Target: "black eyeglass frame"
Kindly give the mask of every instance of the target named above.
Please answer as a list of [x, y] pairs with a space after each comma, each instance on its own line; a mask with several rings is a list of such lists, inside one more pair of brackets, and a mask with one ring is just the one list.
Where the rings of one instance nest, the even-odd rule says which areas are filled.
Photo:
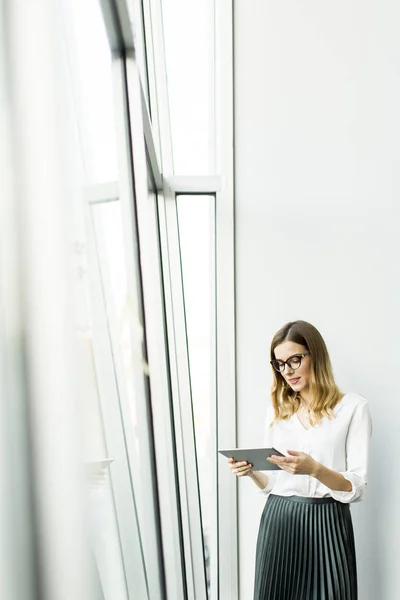
[[[307, 352], [302, 354], [295, 354], [291, 356], [285, 361], [279, 361], [275, 359], [270, 361], [271, 366], [278, 372], [281, 373], [285, 371], [285, 369], [286, 363], [291, 370], [296, 370], [301, 367], [302, 361], [302, 359], [307, 356], [311, 355], [311, 352]], [[289, 364], [291, 360], [291, 359], [296, 358], [300, 358], [300, 361], [298, 365], [294, 367]], [[276, 368], [274, 364], [274, 363], [278, 363], [278, 365], [284, 368]]]

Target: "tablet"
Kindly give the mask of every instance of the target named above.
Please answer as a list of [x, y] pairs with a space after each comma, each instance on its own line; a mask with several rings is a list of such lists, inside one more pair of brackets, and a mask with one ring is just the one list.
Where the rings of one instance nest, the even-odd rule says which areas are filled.
[[279, 466], [272, 463], [266, 460], [270, 455], [286, 456], [274, 448], [235, 448], [237, 449], [218, 450], [218, 452], [228, 458], [232, 457], [236, 462], [245, 461], [252, 464], [254, 471], [275, 470], [282, 470]]

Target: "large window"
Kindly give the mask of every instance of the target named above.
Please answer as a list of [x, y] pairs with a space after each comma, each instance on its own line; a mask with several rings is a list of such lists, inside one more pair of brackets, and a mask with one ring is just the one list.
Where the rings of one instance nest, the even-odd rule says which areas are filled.
[[[214, 0], [201, 3], [164, 0], [64, 0], [60, 3], [43, 3], [39, 12], [8, 0], [0, 0], [9, 6], [10, 24], [7, 40], [13, 53], [9, 71], [15, 68], [9, 115], [1, 111], [2, 134], [5, 121], [18, 132], [13, 166], [0, 153], [1, 166], [16, 184], [5, 187], [5, 177], [1, 181], [0, 220], [8, 226], [0, 245], [13, 257], [0, 279], [10, 284], [0, 303], [0, 329], [21, 300], [19, 339], [11, 348], [19, 368], [6, 374], [15, 380], [15, 389], [1, 379], [0, 415], [23, 416], [1, 441], [5, 449], [15, 430], [22, 466], [16, 491], [24, 489], [25, 501], [1, 506], [22, 524], [7, 562], [16, 564], [12, 577], [23, 567], [16, 561], [18, 546], [31, 574], [19, 589], [29, 591], [33, 600], [38, 585], [45, 600], [64, 595], [94, 600], [218, 600], [217, 433], [216, 378], [216, 240], [217, 186], [198, 183], [203, 178], [215, 183], [214, 90]], [[25, 36], [42, 41], [26, 56]], [[168, 177], [190, 182], [176, 193]], [[203, 191], [197, 194], [190, 189], [193, 178]], [[0, 460], [0, 481], [5, 481], [4, 461]], [[9, 277], [13, 261], [19, 265], [14, 278]], [[56, 457], [63, 470], [58, 474]]]

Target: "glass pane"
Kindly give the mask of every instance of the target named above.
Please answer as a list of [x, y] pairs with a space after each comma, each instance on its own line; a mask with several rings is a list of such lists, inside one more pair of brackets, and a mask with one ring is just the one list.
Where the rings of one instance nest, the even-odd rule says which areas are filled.
[[214, 127], [214, 0], [162, 0], [167, 78], [175, 175], [206, 175], [215, 173]]
[[70, 89], [76, 148], [77, 152], [76, 158], [82, 184], [95, 184], [118, 180], [118, 174], [111, 66], [112, 59], [99, 2], [95, 0], [63, 0], [64, 5], [63, 9], [67, 59], [69, 64]]
[[215, 198], [211, 196], [181, 196], [177, 199], [186, 318], [196, 442], [202, 516], [207, 583], [209, 595], [212, 586], [217, 584], [211, 580], [211, 555], [216, 556], [216, 524], [215, 453], [216, 414], [214, 380], [215, 364], [215, 326], [215, 290], [214, 286], [215, 262], [214, 230], [215, 224]]
[[140, 460], [140, 452], [138, 432], [138, 419], [135, 389], [135, 368], [143, 371], [143, 362], [140, 354], [135, 351], [132, 342], [132, 332], [142, 344], [143, 332], [139, 319], [132, 304], [132, 298], [128, 291], [127, 266], [125, 260], [124, 235], [120, 201], [113, 201], [106, 203], [93, 205], [91, 209], [92, 213], [96, 240], [100, 261], [101, 276], [105, 297], [107, 315], [113, 346], [114, 358], [116, 365], [116, 375], [120, 393], [125, 395], [130, 411], [131, 420], [129, 424], [133, 431], [137, 453], [137, 459]]
[[[145, 468], [147, 464], [147, 432], [143, 432], [143, 424], [148, 422], [144, 402], [140, 401], [146, 393], [146, 385], [145, 378], [148, 373], [148, 367], [143, 358], [144, 339], [136, 288], [132, 289], [134, 281], [129, 275], [128, 256], [125, 241], [126, 230], [120, 200], [91, 205], [97, 250], [99, 255], [101, 276], [108, 326], [110, 334], [121, 415], [124, 421], [126, 443], [129, 448], [131, 471], [140, 534], [140, 542], [147, 573], [155, 572], [158, 560], [157, 537], [155, 529], [151, 490], [151, 471]], [[158, 583], [150, 579], [149, 591]]]
[[85, 213], [82, 207], [75, 206], [75, 238], [74, 246], [75, 268], [76, 362], [78, 370], [77, 388], [79, 393], [83, 430], [83, 456], [88, 484], [88, 490], [86, 511], [93, 581], [96, 593], [106, 600], [111, 599], [128, 600], [127, 591], [111, 482], [113, 464], [104, 463], [105, 459], [112, 458], [116, 461], [123, 461], [123, 456], [109, 456], [104, 431], [100, 401], [101, 385], [95, 360], [95, 349], [94, 344], [97, 324], [93, 309], [96, 299], [91, 296], [91, 279], [94, 266], [88, 261]]
[[[63, 16], [66, 74], [66, 93], [68, 102], [72, 148], [78, 191], [71, 196], [73, 242], [75, 274], [76, 354], [79, 373], [78, 387], [83, 421], [83, 457], [88, 484], [87, 509], [88, 535], [95, 596], [104, 600], [127, 600], [132, 596], [148, 599], [146, 576], [137, 521], [137, 516], [119, 404], [119, 388], [115, 385], [116, 367], [107, 321], [98, 266], [104, 256], [96, 253], [93, 234], [93, 225], [87, 198], [95, 196], [104, 201], [104, 193], [112, 187], [118, 192], [119, 175], [113, 100], [114, 96], [111, 56], [99, 0], [63, 0]], [[124, 281], [126, 265], [119, 259], [110, 271], [112, 278]], [[121, 543], [127, 529], [131, 532], [128, 552], [123, 553]], [[130, 387], [132, 375], [131, 370], [123, 380]], [[107, 222], [108, 229], [113, 235], [115, 227], [112, 220]], [[130, 361], [129, 348], [123, 347], [123, 356]]]

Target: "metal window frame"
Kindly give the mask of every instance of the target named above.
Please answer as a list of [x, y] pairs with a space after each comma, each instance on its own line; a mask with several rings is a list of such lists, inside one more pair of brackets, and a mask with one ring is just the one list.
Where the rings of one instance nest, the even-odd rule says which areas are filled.
[[[218, 409], [218, 447], [235, 447], [237, 442], [237, 432], [236, 417], [237, 411], [236, 388], [235, 273], [235, 208], [234, 185], [234, 72], [233, 67], [234, 45], [233, 23], [234, 11], [234, 3], [223, 0], [215, 0], [216, 54], [216, 139], [217, 155], [216, 166], [223, 182], [223, 188], [217, 193], [216, 218], [217, 293], [217, 387]], [[220, 598], [238, 598], [239, 590], [239, 573], [237, 519], [237, 483], [227, 468], [218, 468], [219, 540], [219, 576]]]
[[[159, 197], [159, 213], [163, 263], [168, 335], [171, 374], [172, 378], [176, 441], [178, 449], [179, 473], [179, 487], [177, 491], [180, 495], [186, 569], [186, 581], [188, 598], [206, 599], [204, 551], [202, 534], [201, 508], [196, 455], [195, 435], [192, 404], [184, 401], [191, 398], [190, 378], [183, 291], [176, 198], [175, 191], [203, 193], [220, 186], [217, 179], [189, 178], [177, 180], [162, 176], [163, 195]], [[155, 126], [155, 133], [159, 136], [160, 160], [163, 173], [173, 173], [173, 163], [164, 49], [164, 41], [161, 0], [144, 0], [147, 22], [146, 34], [151, 31], [151, 39], [146, 39], [153, 49], [149, 63], [153, 70], [148, 79], [151, 83], [152, 105], [157, 107], [157, 111], [152, 111], [152, 122]]]
[[143, 85], [143, 95], [147, 110], [150, 116], [153, 113], [150, 96], [149, 67], [149, 49], [146, 40], [146, 33], [145, 12], [143, 2], [143, 0], [130, 0], [129, 6], [132, 14], [132, 24], [134, 35], [135, 53], [138, 63]]
[[[151, 163], [147, 160], [141, 108], [142, 102], [140, 83], [140, 75], [137, 63], [131, 55], [125, 57], [126, 65], [126, 80], [130, 128], [134, 134], [132, 138], [132, 157], [133, 173], [135, 188], [137, 231], [140, 247], [141, 280], [143, 285], [144, 305], [145, 336], [150, 374], [152, 423], [154, 430], [155, 453], [159, 486], [159, 498], [164, 565], [169, 565], [165, 570], [166, 587], [171, 597], [180, 598], [184, 592], [184, 569], [182, 561], [182, 545], [179, 508], [177, 496], [177, 478], [175, 448], [171, 443], [174, 438], [170, 393], [171, 385], [169, 378], [167, 336], [165, 325], [160, 251], [158, 247], [158, 227], [155, 196], [150, 200], [148, 196], [157, 192], [148, 188], [149, 179], [154, 181], [154, 173], [147, 173]], [[169, 490], [170, 494], [163, 493], [162, 489]], [[170, 552], [172, 547], [176, 552]], [[168, 428], [164, 431], [166, 423]]]
[[[136, 62], [129, 54], [115, 61], [115, 73], [116, 104], [119, 110], [119, 126], [118, 145], [121, 149], [121, 161], [120, 198], [125, 230], [126, 258], [127, 262], [128, 278], [131, 282], [130, 288], [140, 290], [139, 308], [143, 332], [142, 351], [144, 361], [149, 364], [150, 373], [153, 373], [148, 350], [148, 333], [147, 298], [145, 280], [147, 271], [144, 262], [144, 242], [139, 230], [140, 207], [147, 198], [147, 176], [142, 123], [139, 70]], [[155, 401], [153, 397], [156, 376], [151, 374], [149, 379], [148, 375], [144, 375], [144, 387], [142, 397], [145, 403], [142, 408], [142, 436], [147, 452], [141, 458], [141, 467], [151, 475], [152, 487], [152, 494], [148, 496], [148, 514], [147, 523], [140, 523], [148, 535], [152, 535], [153, 552], [157, 559], [157, 564], [147, 565], [149, 585], [153, 587], [150, 598], [166, 598], [166, 586], [164, 564], [164, 554], [162, 550], [162, 530], [160, 510], [160, 491], [158, 485], [158, 475], [155, 452], [156, 441], [153, 426], [153, 405]], [[137, 75], [134, 88], [139, 102], [132, 107], [132, 81], [133, 73]], [[126, 406], [125, 419], [127, 421], [129, 412]]]
[[[172, 380], [175, 423], [175, 440], [178, 446], [179, 478], [179, 486], [175, 492], [180, 494], [180, 505], [183, 530], [185, 555], [186, 593], [189, 598], [206, 598], [205, 575], [199, 567], [204, 564], [204, 553], [201, 520], [201, 512], [197, 471], [196, 453], [192, 406], [180, 402], [182, 389], [186, 390], [186, 397], [190, 397], [190, 374], [188, 368], [188, 353], [185, 322], [181, 320], [184, 315], [182, 276], [178, 250], [179, 244], [177, 225], [176, 204], [172, 207], [169, 201], [169, 192], [164, 184], [164, 198], [160, 196], [158, 201], [160, 222], [164, 216], [163, 224], [166, 228], [166, 235], [168, 239], [168, 251], [163, 247], [163, 264], [168, 263], [168, 273], [164, 272], [164, 285], [170, 285], [168, 297], [173, 299], [169, 311], [167, 306], [169, 352]], [[160, 139], [160, 146], [162, 150], [163, 168], [172, 164], [172, 157], [169, 132], [168, 114], [165, 112], [159, 117], [158, 111], [152, 110], [152, 123], [146, 115], [146, 103], [142, 100], [144, 132], [146, 151], [151, 163], [157, 164], [156, 143], [148, 143], [154, 140], [151, 127], [157, 125], [156, 133], [161, 130], [168, 134]], [[164, 101], [166, 97], [165, 74], [159, 62], [157, 77], [149, 76], [151, 96], [151, 106], [159, 105], [166, 106]], [[155, 19], [160, 32], [161, 28], [160, 12], [152, 3], [151, 7], [147, 4], [147, 18], [153, 23]], [[155, 39], [160, 40], [160, 36], [155, 35], [150, 46], [156, 45]], [[131, 114], [138, 114], [138, 101]], [[187, 424], [182, 432], [182, 421]], [[147, 36], [152, 27], [145, 30]], [[157, 188], [160, 184], [155, 176]], [[136, 75], [140, 82], [140, 72]], [[178, 353], [181, 360], [175, 359]], [[164, 227], [160, 224], [160, 233]], [[157, 47], [153, 54], [157, 55]]]
[[177, 208], [175, 196], [171, 197], [167, 194], [162, 207], [164, 234], [163, 238], [164, 278], [167, 283], [167, 313], [169, 337], [168, 339], [171, 364], [176, 435], [178, 449], [180, 493], [187, 579], [188, 599], [193, 600], [207, 598], [201, 514], [201, 508], [198, 475], [191, 387], [185, 311], [179, 237]]
[[[212, 265], [212, 272], [210, 282], [210, 296], [213, 300], [213, 309], [210, 316], [211, 320], [211, 343], [209, 360], [210, 364], [210, 379], [211, 423], [212, 451], [214, 455], [213, 470], [209, 475], [213, 482], [213, 488], [215, 492], [212, 514], [213, 530], [210, 547], [210, 571], [211, 593], [208, 597], [212, 600], [217, 600], [219, 596], [219, 562], [218, 558], [219, 552], [218, 519], [218, 480], [217, 476], [218, 468], [218, 427], [217, 418], [218, 414], [217, 389], [217, 326], [216, 313], [217, 309], [216, 286], [217, 261], [216, 252], [216, 232], [217, 228], [216, 217], [217, 186], [213, 192], [205, 192], [209, 184], [216, 183], [217, 178], [203, 177], [192, 177], [192, 186], [188, 186], [188, 178], [184, 177], [182, 183], [185, 184], [181, 187], [177, 185], [175, 189], [190, 189], [191, 193], [176, 191], [175, 196], [175, 203], [179, 214], [178, 201], [178, 196], [185, 196], [185, 202], [192, 202], [194, 197], [203, 196], [213, 197], [213, 209], [211, 235], [212, 252], [213, 256]], [[181, 259], [182, 286], [184, 291], [183, 271]], [[201, 498], [200, 483], [198, 479], [201, 510]], [[178, 231], [180, 226], [178, 214]], [[189, 350], [189, 338], [187, 344]], [[192, 403], [192, 415], [193, 413], [193, 401]]]
[[[220, 0], [215, 0], [216, 84], [216, 166], [217, 176], [192, 177], [171, 175], [164, 177], [164, 187], [169, 195], [191, 195], [214, 194], [216, 199], [215, 206], [215, 241], [216, 271], [215, 275], [216, 321], [216, 370], [215, 374], [216, 396], [216, 443], [218, 447], [235, 447], [237, 442], [236, 359], [235, 294], [235, 209], [234, 186], [234, 143], [233, 52], [234, 48], [233, 27], [233, 4]], [[218, 491], [217, 504], [217, 529], [218, 559], [211, 570], [218, 583], [218, 590], [212, 589], [212, 600], [237, 599], [239, 591], [238, 531], [237, 527], [238, 509], [237, 483], [227, 468], [223, 468], [216, 456], [216, 487]]]
[[187, 195], [191, 196], [196, 195], [215, 195], [223, 190], [222, 177], [217, 175], [211, 176], [173, 176], [163, 176], [164, 188], [167, 189], [169, 194], [182, 195]]
[[[152, 8], [152, 25], [158, 99], [158, 109], [162, 167], [163, 176], [165, 204], [164, 210], [168, 211], [176, 193], [185, 194], [216, 194], [216, 230], [215, 235], [216, 263], [216, 360], [217, 368], [215, 373], [217, 393], [217, 443], [221, 446], [227, 444], [236, 445], [236, 346], [235, 323], [235, 253], [234, 200], [234, 144], [233, 93], [233, 3], [222, 0], [215, 0], [215, 86], [216, 100], [215, 104], [216, 138], [216, 167], [217, 177], [180, 177], [175, 174], [173, 166], [165, 65], [163, 58], [164, 51], [161, 0], [150, 0]], [[218, 559], [212, 569], [214, 580], [218, 581], [218, 590], [212, 589], [212, 600], [238, 597], [237, 485], [228, 470], [219, 469], [217, 463], [218, 515]]]
[[[157, 159], [158, 164], [162, 165], [159, 114], [159, 85], [157, 76], [156, 63], [155, 38], [154, 31], [154, 13], [156, 9], [152, 4], [151, 0], [139, 0], [142, 6], [144, 34], [144, 40], [146, 49], [147, 61], [147, 75], [149, 98], [150, 107], [149, 110], [146, 104], [143, 111], [144, 115], [144, 125], [146, 142], [146, 146], [148, 150], [152, 149]], [[152, 137], [148, 136], [148, 123], [150, 123], [152, 130]], [[150, 159], [154, 168], [155, 161], [150, 154]], [[147, 117], [147, 112], [152, 113]], [[162, 186], [157, 188], [161, 190]]]
[[[144, 291], [144, 313], [146, 317], [146, 341], [148, 345], [150, 370], [152, 374], [155, 362], [159, 344], [159, 329], [156, 335], [152, 335], [150, 329], [157, 315], [152, 309], [151, 298], [159, 295], [153, 295], [156, 282], [151, 276], [150, 253], [146, 235], [150, 222], [146, 205], [148, 198], [146, 156], [148, 157], [151, 169], [151, 176], [157, 188], [161, 188], [161, 172], [156, 151], [157, 145], [152, 132], [152, 125], [148, 114], [138, 67], [132, 52], [125, 48], [124, 55], [125, 60], [128, 94], [129, 99], [127, 121], [130, 125], [132, 133], [131, 144], [132, 158], [130, 166], [133, 171], [137, 217], [138, 234], [140, 239], [141, 274]], [[163, 493], [158, 494], [161, 507], [161, 525], [164, 536], [164, 563], [171, 566], [166, 572], [166, 584], [173, 598], [186, 597], [187, 580], [183, 579], [186, 567], [182, 561], [183, 553], [180, 526], [181, 514], [177, 513], [178, 491], [177, 472], [172, 469], [173, 461], [166, 463], [166, 447], [157, 451], [157, 475], [161, 480], [164, 472], [168, 473], [170, 480], [174, 485], [173, 496], [168, 498], [166, 503]], [[157, 378], [153, 375], [151, 380], [152, 391], [157, 388]], [[160, 381], [159, 390], [168, 388], [165, 376], [164, 381]], [[179, 550], [179, 554], [172, 554], [169, 550], [171, 544]], [[167, 451], [173, 457], [176, 447], [170, 447]], [[172, 410], [170, 402], [164, 397], [164, 403]], [[168, 349], [164, 348], [164, 363], [168, 354]], [[156, 397], [152, 407], [160, 405]], [[157, 411], [154, 410], [153, 417], [157, 421]], [[157, 224], [153, 220], [153, 232]], [[153, 107], [153, 97], [150, 103]], [[121, 46], [116, 45], [116, 50]]]
[[[190, 202], [190, 196], [215, 195], [215, 346], [215, 356], [211, 358], [215, 367], [215, 420], [216, 424], [215, 437], [215, 481], [217, 512], [216, 535], [217, 557], [211, 557], [211, 573], [212, 581], [217, 582], [217, 586], [211, 586], [211, 600], [218, 600], [228, 597], [237, 599], [239, 582], [238, 571], [237, 502], [237, 483], [227, 468], [221, 468], [217, 453], [217, 447], [236, 446], [236, 376], [235, 303], [235, 282], [233, 166], [233, 161], [225, 165], [225, 178], [233, 183], [225, 188], [222, 184], [223, 178], [215, 176], [193, 177], [170, 177], [164, 179], [166, 189], [172, 196], [189, 196], [186, 201]], [[169, 235], [175, 238], [174, 227], [171, 222], [170, 216]], [[170, 257], [171, 262], [177, 266], [177, 258]], [[175, 282], [174, 289], [180, 285]], [[225, 154], [225, 161], [230, 156]], [[229, 146], [224, 134], [225, 143]]]
[[162, 0], [143, 0], [147, 6], [148, 24], [147, 31], [151, 31], [152, 59], [151, 85], [152, 101], [157, 108], [155, 133], [158, 138], [160, 164], [162, 173], [173, 173], [173, 160], [169, 106], [167, 79], [165, 61], [164, 34], [163, 30], [162, 9]]

